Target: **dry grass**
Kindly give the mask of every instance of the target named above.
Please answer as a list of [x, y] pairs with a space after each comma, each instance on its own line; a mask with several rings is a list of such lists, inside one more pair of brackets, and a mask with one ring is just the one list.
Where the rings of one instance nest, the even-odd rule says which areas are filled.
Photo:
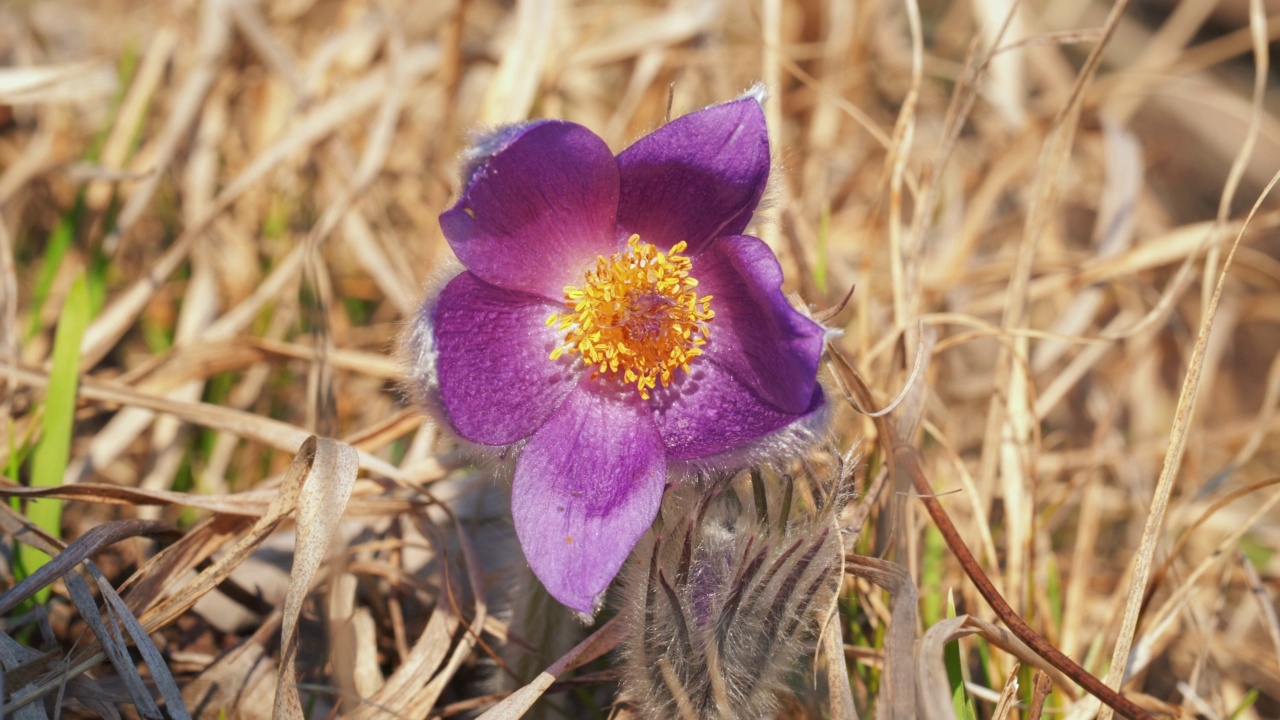
[[[0, 653], [5, 714], [173, 715], [288, 716], [426, 717], [476, 714], [520, 688], [489, 717], [512, 717], [548, 690], [535, 712], [573, 717], [623, 714], [610, 657], [621, 633], [609, 622], [591, 637], [569, 624], [539, 640], [514, 621], [504, 599], [519, 569], [493, 468], [473, 465], [398, 393], [394, 340], [424, 287], [452, 258], [435, 219], [454, 194], [457, 160], [473, 128], [534, 117], [564, 117], [593, 127], [617, 150], [663, 121], [767, 81], [776, 175], [755, 231], [779, 252], [794, 292], [814, 308], [832, 308], [856, 284], [832, 350], [850, 361], [906, 441], [969, 548], [1013, 609], [1052, 644], [1153, 713], [1222, 718], [1280, 717], [1280, 417], [1280, 205], [1265, 194], [1280, 163], [1280, 93], [1269, 77], [1269, 42], [1280, 35], [1280, 4], [1261, 0], [1030, 1], [1010, 19], [1008, 0], [679, 2], [235, 0], [158, 4], [103, 0], [48, 0], [0, 5], [0, 460], [5, 468]], [[1097, 702], [1036, 658], [1000, 627], [904, 480], [886, 480], [885, 426], [840, 401], [831, 437], [867, 460], [848, 549], [897, 561], [920, 591], [915, 616], [868, 580], [904, 587], [882, 564], [848, 566], [837, 619], [823, 632], [821, 657], [786, 712], [798, 717], [890, 706], [891, 618], [907, 617], [920, 641], [919, 707], [946, 713], [958, 662], [978, 717], [1015, 717], [1029, 706], [1076, 719], [1100, 714]], [[56, 556], [41, 569], [19, 543]]]

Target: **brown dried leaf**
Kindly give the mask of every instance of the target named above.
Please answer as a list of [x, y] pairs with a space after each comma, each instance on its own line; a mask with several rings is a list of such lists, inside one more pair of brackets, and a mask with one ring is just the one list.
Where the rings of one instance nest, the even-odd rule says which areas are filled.
[[359, 458], [354, 448], [333, 440], [319, 438], [314, 445], [314, 454], [297, 505], [297, 543], [288, 591], [285, 600], [280, 655], [274, 708], [274, 716], [300, 719], [304, 717], [297, 687], [295, 663], [299, 646], [297, 627], [303, 601], [308, 593], [315, 573], [328, 553], [337, 526], [342, 517], [359, 469]]

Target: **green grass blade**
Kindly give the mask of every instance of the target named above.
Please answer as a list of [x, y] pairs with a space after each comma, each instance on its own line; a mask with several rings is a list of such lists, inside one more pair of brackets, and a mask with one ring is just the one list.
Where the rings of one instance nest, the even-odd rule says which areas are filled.
[[[947, 644], [944, 649], [944, 661], [952, 693], [953, 705], [957, 717], [961, 720], [977, 720], [976, 709], [965, 688], [960, 643], [956, 641]], [[954, 599], [948, 591], [946, 606], [946, 615], [948, 619], [956, 617]]]
[[63, 215], [49, 235], [38, 273], [34, 283], [26, 339], [30, 339], [41, 330], [40, 314], [51, 290], [53, 282], [61, 263], [72, 243], [79, 214], [73, 210]]
[[920, 602], [921, 619], [925, 627], [930, 627], [942, 619], [944, 597], [941, 591], [943, 584], [943, 567], [946, 559], [947, 547], [941, 532], [932, 525], [928, 525], [925, 536], [925, 545], [921, 562], [921, 575], [920, 586], [927, 589], [921, 593]]
[[[53, 362], [42, 425], [41, 439], [33, 452], [31, 482], [32, 487], [46, 487], [60, 485], [68, 463], [73, 431], [78, 379], [79, 347], [91, 315], [91, 303], [87, 284], [82, 275], [75, 281], [66, 300], [55, 335], [53, 350]], [[60, 537], [61, 501], [53, 499], [37, 499], [27, 502], [27, 516], [37, 526], [56, 537]], [[22, 543], [19, 547], [19, 561], [28, 574], [48, 562], [46, 553]], [[36, 597], [41, 603], [48, 598], [48, 587]]]
[[1239, 707], [1234, 710], [1229, 717], [1229, 720], [1236, 720], [1242, 716], [1248, 709], [1254, 705], [1260, 696], [1260, 692], [1256, 687], [1249, 690]]

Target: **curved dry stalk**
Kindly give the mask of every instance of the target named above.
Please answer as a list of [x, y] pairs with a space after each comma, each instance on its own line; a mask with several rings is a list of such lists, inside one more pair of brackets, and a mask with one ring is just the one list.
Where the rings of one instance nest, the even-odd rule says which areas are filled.
[[[916, 450], [903, 442], [892, 423], [882, 418], [876, 420], [882, 446], [889, 449], [888, 457], [891, 474], [906, 475], [911, 486], [915, 487], [931, 518], [967, 575], [997, 615], [1019, 639], [1026, 643], [1034, 652], [1109, 707], [1119, 711], [1130, 720], [1154, 720], [1153, 716], [1130, 700], [1109, 687], [1043, 638], [1018, 615], [1000, 593], [975, 559], [939, 501], [923, 471]], [[868, 403], [872, 397], [870, 391], [857, 372], [837, 350], [831, 347], [830, 352], [837, 360], [841, 381], [861, 403]]]

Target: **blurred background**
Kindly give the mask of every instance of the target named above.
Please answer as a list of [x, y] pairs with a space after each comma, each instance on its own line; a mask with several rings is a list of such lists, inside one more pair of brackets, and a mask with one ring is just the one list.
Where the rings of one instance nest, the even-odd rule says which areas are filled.
[[[536, 631], [512, 618], [512, 598], [527, 594], [506, 513], [503, 472], [473, 462], [401, 393], [397, 339], [429, 284], [454, 267], [436, 218], [454, 199], [461, 156], [474, 131], [530, 118], [561, 117], [592, 127], [616, 152], [665, 121], [765, 83], [775, 174], [753, 230], [777, 251], [797, 301], [819, 311], [850, 303], [826, 322], [843, 332], [831, 347], [865, 377], [880, 408], [891, 404], [934, 489], [982, 567], [1020, 615], [1054, 645], [1155, 712], [1214, 718], [1280, 718], [1280, 445], [1280, 205], [1266, 192], [1280, 166], [1280, 98], [1270, 66], [1280, 28], [1280, 2], [1266, 0], [1027, 1], [807, 0], [516, 0], [220, 0], [138, 3], [110, 0], [6, 0], [0, 7], [0, 456], [6, 480], [4, 590], [36, 572], [67, 542], [79, 549], [5, 601], [5, 711], [51, 712], [60, 688], [71, 714], [147, 713], [141, 693], [207, 716], [266, 717], [285, 670], [296, 666], [308, 715], [474, 716], [527, 682], [590, 632], [547, 607]], [[833, 391], [832, 446], [862, 454], [847, 551], [901, 563], [919, 589], [917, 635], [957, 612], [996, 620], [906, 483], [884, 477], [888, 452], [876, 423], [844, 402], [835, 375], [823, 374]], [[1031, 668], [984, 634], [951, 644], [949, 682], [963, 717], [1016, 717], [1034, 701]], [[864, 716], [874, 713], [882, 688], [889, 594], [850, 574], [837, 603], [850, 698]], [[534, 711], [549, 717], [625, 716], [612, 654], [563, 679]], [[799, 668], [786, 718], [838, 715], [826, 660]], [[131, 650], [95, 629], [86, 601], [142, 618]], [[1046, 712], [1093, 718], [1098, 708], [1069, 683], [1050, 695]], [[298, 452], [312, 433], [358, 449], [359, 474], [324, 450]], [[98, 651], [112, 647], [146, 666], [136, 682]], [[93, 590], [56, 577], [91, 555]], [[294, 545], [326, 561], [299, 583]], [[302, 646], [280, 641], [281, 626], [303, 628]]]

